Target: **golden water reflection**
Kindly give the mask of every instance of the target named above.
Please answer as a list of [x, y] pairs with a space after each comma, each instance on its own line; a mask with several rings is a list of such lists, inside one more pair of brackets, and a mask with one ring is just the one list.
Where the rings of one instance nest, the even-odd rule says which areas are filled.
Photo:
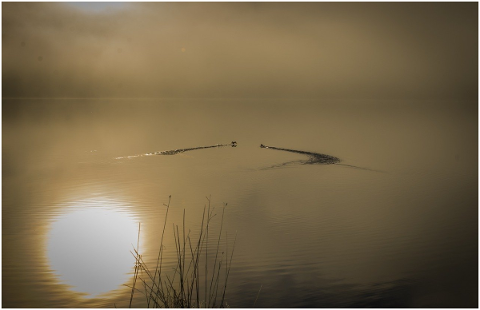
[[84, 293], [88, 299], [116, 289], [127, 281], [135, 262], [132, 252], [133, 247], [137, 245], [138, 235], [138, 222], [133, 215], [118, 208], [118, 203], [108, 199], [97, 199], [93, 201], [81, 201], [70, 207], [68, 211], [59, 216], [52, 221], [48, 236], [47, 253], [50, 265], [61, 282], [76, 292]]

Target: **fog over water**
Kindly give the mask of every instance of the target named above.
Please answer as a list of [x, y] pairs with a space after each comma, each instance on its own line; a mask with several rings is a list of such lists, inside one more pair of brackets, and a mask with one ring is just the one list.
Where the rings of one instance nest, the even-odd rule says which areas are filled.
[[362, 99], [395, 98], [476, 98], [477, 83], [477, 3], [130, 3], [91, 10], [65, 3], [3, 3], [3, 48], [3, 97], [244, 97], [309, 98], [313, 97]]
[[[229, 307], [478, 307], [478, 3], [50, 3], [4, 2], [2, 8], [2, 307], [127, 307], [135, 262], [130, 252], [136, 242], [146, 264], [155, 265], [168, 201], [171, 197], [164, 247], [164, 271], [172, 271], [176, 263], [172, 224], [185, 223], [187, 230], [196, 235], [208, 196], [218, 215], [225, 209], [221, 246], [235, 247], [226, 295]], [[146, 307], [144, 296], [138, 293], [133, 300], [134, 307]]]

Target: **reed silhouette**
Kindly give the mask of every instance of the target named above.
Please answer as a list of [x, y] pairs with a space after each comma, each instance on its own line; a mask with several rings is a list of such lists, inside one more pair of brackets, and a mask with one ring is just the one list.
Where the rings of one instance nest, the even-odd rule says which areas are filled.
[[[233, 247], [229, 254], [228, 249], [228, 241], [224, 250], [220, 243], [223, 235], [223, 221], [226, 204], [224, 204], [221, 216], [220, 229], [212, 250], [210, 246], [211, 241], [209, 237], [212, 221], [215, 216], [215, 208], [211, 207], [210, 200], [207, 196], [208, 205], [205, 205], [198, 237], [193, 238], [190, 230], [186, 233], [185, 220], [185, 209], [183, 213], [183, 227], [173, 224], [173, 234], [175, 245], [176, 261], [176, 267], [171, 271], [163, 269], [164, 240], [171, 197], [169, 197], [161, 238], [156, 264], [153, 269], [147, 266], [140, 251], [138, 242], [137, 247], [132, 253], [135, 258], [135, 264], [133, 282], [131, 286], [131, 293], [129, 307], [131, 307], [135, 292], [145, 296], [146, 306], [157, 308], [184, 308], [203, 307], [208, 308], [227, 307], [226, 298], [226, 290], [234, 251], [236, 236], [235, 237]], [[139, 239], [140, 237], [140, 225], [139, 227]]]

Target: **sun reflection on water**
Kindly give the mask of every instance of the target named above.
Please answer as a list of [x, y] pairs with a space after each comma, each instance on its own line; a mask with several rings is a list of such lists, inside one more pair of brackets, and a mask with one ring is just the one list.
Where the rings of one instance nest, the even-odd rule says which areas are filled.
[[109, 199], [97, 199], [86, 201], [78, 202], [71, 206], [68, 211], [53, 219], [48, 236], [47, 247], [47, 254], [51, 267], [61, 282], [77, 292], [84, 293], [86, 298], [92, 298], [116, 289], [127, 281], [134, 265], [135, 260], [131, 252], [137, 246], [139, 222], [134, 216], [119, 208], [120, 203]]

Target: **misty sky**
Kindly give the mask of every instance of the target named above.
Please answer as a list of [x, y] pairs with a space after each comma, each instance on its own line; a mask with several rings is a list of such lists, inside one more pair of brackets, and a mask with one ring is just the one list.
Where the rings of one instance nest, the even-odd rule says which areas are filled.
[[2, 78], [3, 97], [262, 97], [287, 98], [392, 99], [477, 99], [478, 29], [477, 3], [133, 3], [92, 6], [88, 4], [56, 3], [4, 3], [2, 7]]

